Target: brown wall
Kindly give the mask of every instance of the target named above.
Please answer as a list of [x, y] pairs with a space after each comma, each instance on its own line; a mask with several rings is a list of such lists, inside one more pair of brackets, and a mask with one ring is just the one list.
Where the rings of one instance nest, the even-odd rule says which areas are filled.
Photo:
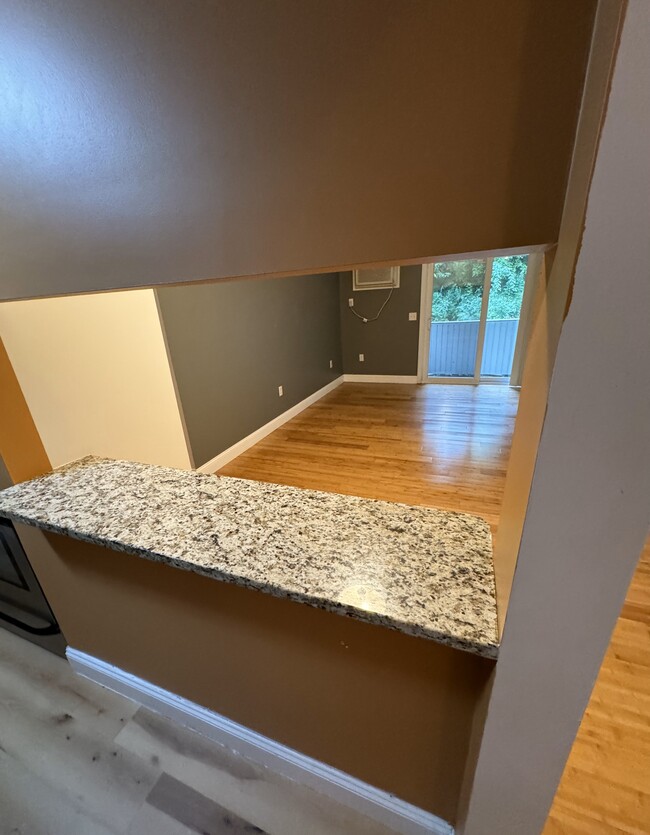
[[[394, 290], [378, 321], [364, 323], [350, 311], [348, 298], [354, 298], [355, 309], [360, 315], [375, 316], [390, 292], [386, 290], [352, 292], [352, 272], [342, 272], [339, 279], [341, 340], [344, 372], [352, 374], [417, 375], [419, 324], [408, 319], [409, 312], [417, 312], [419, 320], [421, 274], [422, 268], [417, 265], [400, 267], [400, 287]], [[364, 353], [364, 363], [359, 362], [359, 353]]]
[[474, 709], [494, 663], [420, 639], [99, 547], [17, 525], [19, 535], [70, 644], [209, 708], [266, 735], [453, 821], [455, 816]]
[[354, 0], [275, 0], [196, 0], [190, 4], [169, 0], [64, 0], [46, 5], [38, 0], [17, 0], [0, 6], [0, 49], [5, 65], [3, 84], [10, 90], [1, 125], [0, 218], [2, 264], [0, 299], [284, 271], [311, 273], [357, 264], [553, 242], [557, 237], [594, 6], [593, 0]]

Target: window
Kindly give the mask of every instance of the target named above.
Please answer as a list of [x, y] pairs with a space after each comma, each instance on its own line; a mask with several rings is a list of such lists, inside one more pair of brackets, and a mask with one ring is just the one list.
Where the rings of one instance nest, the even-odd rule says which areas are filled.
[[400, 288], [400, 267], [392, 267], [358, 270], [353, 270], [353, 291]]

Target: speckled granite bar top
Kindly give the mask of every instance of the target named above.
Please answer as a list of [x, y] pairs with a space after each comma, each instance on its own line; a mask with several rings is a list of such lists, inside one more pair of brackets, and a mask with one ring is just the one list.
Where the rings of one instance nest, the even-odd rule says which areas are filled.
[[131, 462], [88, 457], [46, 475], [0, 492], [0, 515], [30, 525], [290, 599], [425, 638], [488, 657], [496, 658], [498, 646], [491, 536], [487, 522], [475, 516], [235, 478], [210, 475]]

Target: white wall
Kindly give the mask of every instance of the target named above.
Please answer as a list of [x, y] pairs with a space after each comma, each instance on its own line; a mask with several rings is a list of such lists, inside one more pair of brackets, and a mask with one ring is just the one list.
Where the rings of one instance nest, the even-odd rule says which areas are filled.
[[4, 303], [0, 305], [0, 334], [53, 467], [90, 454], [189, 468], [190, 462], [153, 290], [135, 291]]

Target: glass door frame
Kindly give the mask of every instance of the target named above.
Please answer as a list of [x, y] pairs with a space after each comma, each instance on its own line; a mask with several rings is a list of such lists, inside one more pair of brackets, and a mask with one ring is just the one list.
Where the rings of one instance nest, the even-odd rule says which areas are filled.
[[486, 265], [482, 291], [481, 307], [473, 376], [429, 376], [428, 372], [430, 344], [431, 318], [434, 288], [434, 268], [436, 263], [441, 263], [447, 260], [466, 260], [457, 258], [451, 259], [442, 259], [422, 265], [421, 293], [420, 306], [420, 325], [418, 359], [418, 382], [424, 383], [477, 385], [482, 382], [489, 382], [489, 378], [481, 378], [481, 370], [493, 265], [494, 256], [485, 256]]

